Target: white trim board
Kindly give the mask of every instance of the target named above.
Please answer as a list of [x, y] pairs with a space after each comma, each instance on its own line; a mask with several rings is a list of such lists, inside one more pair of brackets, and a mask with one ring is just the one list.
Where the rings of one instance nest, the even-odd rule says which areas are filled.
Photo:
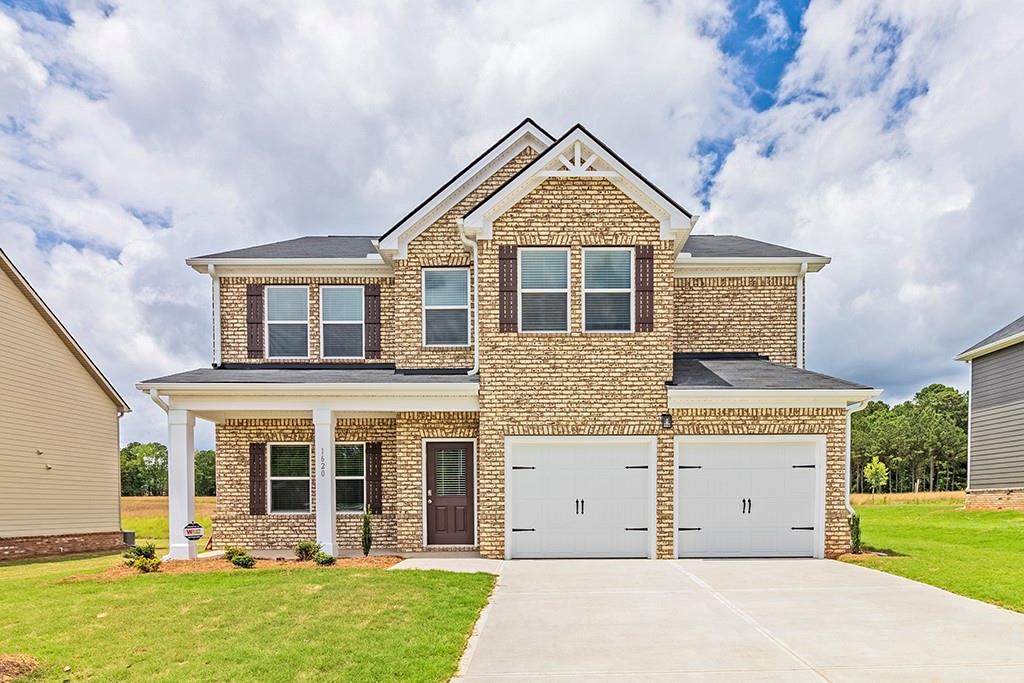
[[867, 389], [818, 390], [804, 389], [687, 389], [668, 387], [668, 408], [673, 409], [698, 408], [791, 407], [846, 407], [851, 404], [875, 398], [881, 394], [881, 389]]
[[1020, 343], [1024, 342], [1024, 331], [996, 341], [973, 350], [965, 352], [955, 357], [955, 360], [964, 361], [970, 361], [974, 359], [1003, 349]]

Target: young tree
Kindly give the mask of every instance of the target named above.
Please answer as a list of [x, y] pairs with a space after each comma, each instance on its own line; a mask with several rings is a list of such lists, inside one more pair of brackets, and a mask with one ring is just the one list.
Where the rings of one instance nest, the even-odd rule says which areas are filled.
[[215, 471], [215, 451], [211, 450], [199, 450], [195, 452], [194, 460], [195, 474], [195, 495], [200, 496], [216, 496]]
[[122, 491], [122, 495], [131, 496], [161, 496], [167, 494], [167, 450], [164, 445], [156, 442], [145, 443], [131, 442], [120, 451]]
[[864, 477], [870, 487], [871, 487], [873, 496], [877, 493], [877, 489], [884, 485], [888, 480], [889, 474], [887, 466], [879, 460], [878, 456], [874, 456], [868, 464], [864, 468]]

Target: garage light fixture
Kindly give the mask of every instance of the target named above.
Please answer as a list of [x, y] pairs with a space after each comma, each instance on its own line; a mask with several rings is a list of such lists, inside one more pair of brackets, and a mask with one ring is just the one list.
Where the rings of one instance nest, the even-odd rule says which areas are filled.
[[671, 413], [662, 413], [661, 416], [661, 427], [664, 429], [671, 429], [673, 425], [673, 421]]

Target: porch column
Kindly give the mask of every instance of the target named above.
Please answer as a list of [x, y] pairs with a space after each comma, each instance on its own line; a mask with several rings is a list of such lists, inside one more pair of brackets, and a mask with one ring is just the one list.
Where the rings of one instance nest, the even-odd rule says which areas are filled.
[[194, 520], [194, 438], [195, 416], [187, 410], [172, 409], [167, 412], [169, 429], [168, 448], [168, 462], [169, 552], [163, 559], [195, 559], [197, 555], [195, 542], [185, 539], [184, 527]]
[[315, 469], [316, 473], [315, 496], [316, 530], [317, 539], [326, 554], [336, 555], [336, 516], [335, 483], [334, 432], [334, 419], [331, 410], [327, 408], [315, 408], [313, 412]]

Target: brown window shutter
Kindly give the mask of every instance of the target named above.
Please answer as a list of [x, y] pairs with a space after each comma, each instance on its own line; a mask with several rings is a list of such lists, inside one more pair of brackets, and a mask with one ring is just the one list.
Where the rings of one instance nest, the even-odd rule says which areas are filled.
[[381, 357], [381, 330], [380, 303], [381, 293], [379, 284], [369, 284], [364, 286], [364, 316], [365, 338], [365, 357], [369, 359], [377, 359]]
[[266, 483], [267, 469], [266, 459], [267, 455], [267, 443], [249, 443], [249, 515], [267, 515], [267, 487]]
[[499, 332], [518, 332], [518, 287], [517, 264], [517, 247], [513, 245], [499, 245]]
[[635, 332], [648, 332], [653, 331], [654, 321], [654, 249], [652, 245], [644, 245], [635, 247]]
[[258, 284], [249, 284], [246, 291], [247, 305], [247, 344], [248, 358], [264, 358], [264, 285]]
[[371, 514], [382, 514], [382, 442], [367, 442], [366, 447], [366, 471], [367, 505]]

